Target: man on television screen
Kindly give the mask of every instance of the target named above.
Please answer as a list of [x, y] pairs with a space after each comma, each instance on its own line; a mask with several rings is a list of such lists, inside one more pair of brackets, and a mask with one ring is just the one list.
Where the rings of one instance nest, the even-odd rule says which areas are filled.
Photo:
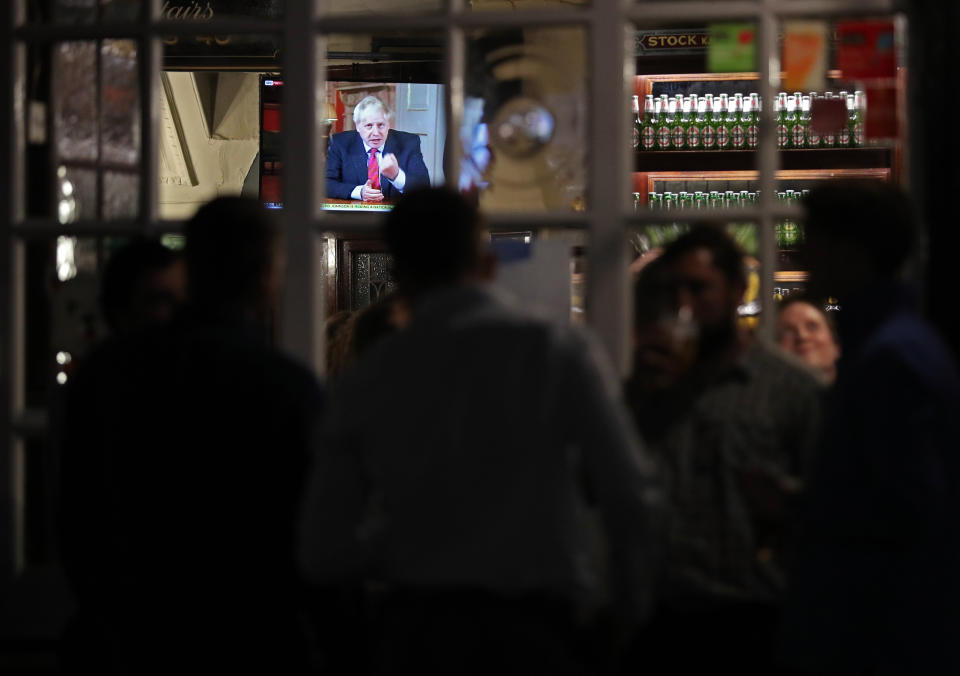
[[429, 185], [429, 175], [421, 153], [419, 137], [414, 134], [389, 128], [391, 113], [381, 100], [373, 96], [367, 96], [356, 105], [353, 116], [356, 129], [335, 134], [330, 139], [326, 168], [327, 194], [330, 198], [359, 200], [365, 202], [381, 202], [385, 199], [396, 199], [403, 193], [415, 188]]

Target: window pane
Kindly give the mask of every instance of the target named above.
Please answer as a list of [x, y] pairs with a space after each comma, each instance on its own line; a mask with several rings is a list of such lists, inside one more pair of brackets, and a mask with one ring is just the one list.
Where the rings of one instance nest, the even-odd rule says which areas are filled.
[[[773, 301], [760, 298], [760, 280], [763, 273], [758, 256], [758, 235], [756, 222], [732, 220], [725, 223], [716, 224], [736, 243], [742, 253], [747, 275], [747, 288], [737, 310], [740, 326], [752, 331], [758, 326], [760, 312], [774, 308]], [[635, 280], [640, 277], [662, 249], [697, 225], [692, 209], [684, 207], [673, 211], [672, 217], [664, 210], [664, 223], [629, 228], [628, 236], [633, 258], [631, 271]], [[677, 322], [679, 309], [675, 304], [675, 296], [670, 288], [661, 284], [641, 287], [641, 293], [650, 294], [634, 300], [635, 328], [651, 327], [662, 321]], [[697, 316], [686, 319], [691, 322], [689, 339], [695, 340]], [[663, 275], [668, 273], [652, 268], [646, 271], [646, 275]], [[737, 207], [729, 207], [733, 212]]]
[[28, 21], [35, 22], [79, 23], [95, 23], [98, 18], [102, 21], [136, 21], [140, 16], [141, 7], [144, 3], [140, 0], [99, 0], [99, 8], [97, 0], [32, 0], [26, 4]]
[[139, 160], [140, 146], [140, 107], [136, 42], [126, 40], [105, 40], [101, 46], [102, 90], [101, 126], [103, 134], [103, 159], [108, 162], [129, 165], [133, 168]]
[[84, 169], [62, 164], [57, 168], [56, 189], [56, 217], [60, 223], [68, 223], [80, 220], [97, 219], [98, 176], [95, 169]]
[[[659, 192], [688, 192], [695, 208], [708, 208], [709, 190], [726, 191], [727, 187], [715, 182], [709, 189], [705, 182], [715, 172], [723, 172], [726, 180], [748, 180], [756, 167], [759, 144], [759, 123], [763, 108], [758, 91], [755, 24], [749, 22], [682, 25], [671, 24], [646, 24], [638, 26], [634, 38], [634, 57], [635, 72], [632, 101], [625, 103], [631, 110], [634, 152], [633, 195], [626, 203], [629, 211], [637, 201], [642, 207], [648, 204], [648, 193], [656, 189], [648, 183], [675, 177], [680, 183]], [[708, 191], [707, 197], [697, 201], [694, 193]], [[735, 189], [757, 190], [756, 184]]]
[[96, 238], [57, 237], [52, 239], [35, 240], [26, 243], [26, 332], [25, 349], [26, 401], [27, 407], [42, 409], [50, 405], [55, 391], [73, 375], [78, 362], [106, 333], [98, 304], [99, 276], [104, 260], [104, 247]]
[[[136, 218], [139, 212], [138, 184], [141, 137], [141, 108], [137, 45], [131, 39], [56, 43], [50, 50], [32, 49], [28, 52], [28, 68], [36, 75], [31, 80], [30, 105], [27, 129], [28, 213], [31, 217], [54, 218], [63, 224], [82, 219]], [[48, 139], [45, 112], [50, 110], [52, 139]]]
[[586, 34], [582, 28], [532, 28], [507, 31], [473, 31], [469, 37], [464, 126], [459, 132], [465, 164], [460, 180], [461, 188], [479, 191], [481, 208], [488, 211], [568, 211], [586, 209], [587, 160], [586, 127], [588, 116], [586, 80]]
[[99, 138], [97, 120], [97, 59], [95, 42], [68, 42], [57, 44], [54, 48], [53, 84], [54, 99], [53, 108], [55, 148], [59, 160], [75, 160], [96, 161], [98, 157]]
[[103, 210], [105, 219], [116, 219], [135, 218], [138, 213], [138, 203], [140, 175], [135, 173], [126, 173], [107, 171], [104, 174], [104, 185]]
[[[114, 276], [112, 290], [102, 288], [106, 266], [131, 239], [118, 237], [61, 237], [33, 239], [26, 243], [25, 354], [26, 404], [28, 408], [43, 409], [51, 404], [56, 393], [75, 373], [76, 368], [92, 348], [114, 331], [130, 331], [167, 316], [182, 295], [182, 269], [172, 256], [157, 254], [159, 244], [147, 243], [125, 252], [127, 263]], [[172, 251], [182, 238], [167, 239], [166, 248]], [[105, 303], [114, 310], [104, 312]]]
[[[263, 81], [283, 80], [259, 72], [169, 71], [162, 74], [161, 111], [159, 130], [159, 216], [164, 219], [187, 219], [204, 203], [218, 195], [233, 194], [257, 198], [259, 193], [261, 141], [270, 134], [261, 123], [262, 106], [261, 89]], [[275, 147], [267, 140], [268, 150], [261, 156], [270, 156]]]
[[[443, 41], [437, 33], [380, 33], [376, 34], [330, 34], [326, 40], [328, 52], [323, 111], [320, 116], [325, 123], [324, 133], [327, 137], [324, 211], [347, 212], [388, 210], [403, 193], [421, 186], [442, 184], [444, 180], [443, 159], [446, 140], [445, 96], [442, 81]], [[374, 147], [380, 151], [374, 156], [368, 155]]]

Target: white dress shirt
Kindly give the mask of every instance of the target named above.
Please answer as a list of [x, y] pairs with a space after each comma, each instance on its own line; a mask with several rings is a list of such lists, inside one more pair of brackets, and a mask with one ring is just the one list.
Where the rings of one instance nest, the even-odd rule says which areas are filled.
[[[392, 180], [381, 173], [381, 180], [388, 180], [399, 192], [403, 192], [405, 185], [405, 181], [406, 175], [402, 168], [398, 168], [398, 174], [396, 178]], [[351, 193], [351, 198], [355, 200], [362, 200], [362, 191], [363, 185], [357, 185]], [[382, 166], [383, 151], [382, 146], [376, 151], [378, 166]], [[369, 164], [370, 151], [372, 147], [365, 142], [363, 142], [365, 152], [367, 159], [367, 163]]]

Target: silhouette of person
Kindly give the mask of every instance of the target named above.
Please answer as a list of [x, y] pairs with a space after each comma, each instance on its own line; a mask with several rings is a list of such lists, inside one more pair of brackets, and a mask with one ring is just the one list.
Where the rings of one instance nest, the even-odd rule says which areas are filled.
[[661, 255], [643, 268], [636, 283], [635, 368], [627, 388], [639, 428], [662, 469], [671, 513], [666, 541], [663, 578], [658, 589], [657, 611], [634, 649], [634, 670], [646, 669], [653, 673], [698, 674], [724, 667], [742, 674], [770, 674], [774, 663], [775, 633], [791, 536], [792, 508], [819, 429], [820, 388], [811, 376], [738, 328], [738, 311], [747, 285], [743, 254], [721, 227], [698, 225], [667, 246]]
[[589, 613], [599, 601], [598, 578], [584, 565], [591, 551], [583, 515], [589, 511], [587, 485], [606, 529], [617, 617], [636, 621], [647, 609], [659, 493], [652, 465], [643, 454], [618, 398], [618, 381], [579, 333], [526, 317], [484, 284], [494, 275], [494, 259], [486, 247], [479, 213], [464, 197], [447, 189], [430, 189], [406, 195], [386, 218], [384, 235], [393, 256], [399, 291], [410, 303], [409, 325], [372, 345], [339, 384], [310, 479], [302, 521], [301, 564], [309, 581], [320, 586], [350, 585], [367, 579], [381, 587], [371, 669], [375, 673], [467, 674], [575, 673], [584, 660], [580, 612]]
[[266, 673], [297, 673], [305, 660], [298, 614], [300, 591], [295, 563], [295, 518], [315, 422], [320, 413], [321, 391], [311, 372], [270, 346], [265, 337], [282, 273], [278, 230], [253, 200], [219, 198], [200, 208], [186, 228], [187, 306], [167, 325], [107, 341], [87, 359], [67, 388], [62, 439], [62, 550], [65, 569], [77, 597], [79, 614], [63, 644], [66, 673], [169, 674], [184, 670], [225, 674], [251, 668]]
[[112, 333], [117, 334], [135, 331], [152, 325], [169, 321], [185, 300], [186, 290], [186, 278], [184, 264], [180, 255], [164, 246], [159, 241], [142, 238], [135, 238], [116, 251], [112, 253], [104, 269], [100, 299], [101, 310]]
[[817, 462], [809, 484], [790, 594], [782, 630], [782, 657], [797, 672], [823, 674], [960, 674], [956, 640], [960, 627], [960, 596], [958, 586], [957, 440], [960, 436], [960, 382], [955, 361], [938, 335], [915, 313], [914, 291], [900, 280], [901, 271], [917, 240], [911, 203], [896, 189], [883, 184], [832, 182], [811, 192], [805, 201], [809, 292], [815, 297], [838, 297], [837, 326], [843, 350], [829, 404]]

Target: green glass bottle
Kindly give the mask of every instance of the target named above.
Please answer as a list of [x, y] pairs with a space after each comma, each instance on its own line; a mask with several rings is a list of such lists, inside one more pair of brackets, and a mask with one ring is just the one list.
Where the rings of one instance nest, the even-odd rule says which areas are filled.
[[786, 93], [780, 92], [775, 103], [775, 110], [777, 121], [777, 140], [778, 148], [782, 149], [788, 147], [789, 135], [789, 130], [786, 107], [787, 105]]
[[677, 97], [675, 108], [672, 101], [671, 106], [674, 111], [671, 134], [671, 148], [674, 150], [684, 150], [686, 147], [686, 128], [689, 124], [689, 109], [684, 109], [684, 102], [683, 97]]
[[663, 95], [656, 102], [656, 121], [655, 126], [656, 146], [656, 150], [670, 150], [670, 125], [668, 121], [668, 102]]
[[716, 150], [716, 125], [715, 104], [712, 95], [707, 94], [704, 99], [705, 107], [703, 124], [700, 131], [701, 143], [702, 150]]

